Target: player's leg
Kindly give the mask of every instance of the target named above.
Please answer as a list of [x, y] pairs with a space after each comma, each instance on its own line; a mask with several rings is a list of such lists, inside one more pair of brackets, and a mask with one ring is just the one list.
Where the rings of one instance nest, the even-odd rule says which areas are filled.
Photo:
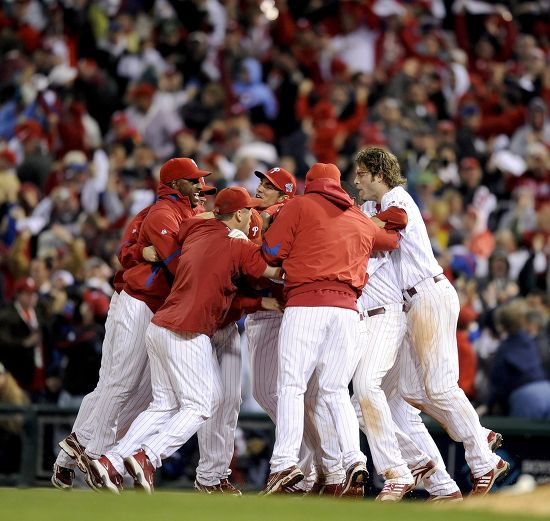
[[252, 393], [254, 398], [275, 423], [277, 408], [277, 388], [278, 342], [279, 332], [282, 320], [282, 314], [276, 314], [272, 312], [264, 312], [260, 311], [247, 318], [245, 325], [245, 330], [247, 337], [249, 353]]
[[[338, 436], [329, 410], [324, 400], [320, 399], [317, 373], [314, 372], [309, 382], [305, 397], [305, 411], [304, 438], [302, 446], [306, 446], [309, 450], [310, 457], [309, 468], [305, 462], [300, 461], [299, 467], [304, 470], [306, 477], [305, 481], [310, 477], [308, 485], [315, 483], [320, 487], [328, 485], [337, 485], [343, 482], [345, 474], [342, 464], [342, 459]], [[312, 462], [315, 468], [308, 474], [307, 469], [311, 468]]]
[[453, 438], [461, 441], [464, 445], [467, 461], [475, 478], [480, 477], [495, 469], [500, 462], [500, 458], [492, 453], [488, 446], [485, 432], [481, 426], [478, 415], [464, 393], [458, 386], [458, 352], [456, 344], [456, 326], [459, 309], [458, 297], [455, 290], [447, 280], [437, 283], [431, 282], [427, 288], [411, 299], [409, 315], [409, 335], [414, 348], [417, 369], [421, 374], [427, 400], [422, 402], [420, 408], [440, 422]]
[[278, 394], [276, 432], [276, 438], [271, 462], [271, 474], [277, 473], [294, 466], [298, 463], [298, 457], [303, 436], [304, 424], [304, 395], [309, 381], [316, 365], [320, 347], [325, 338], [326, 330], [330, 326], [323, 308], [290, 307], [285, 310], [279, 334], [278, 353], [278, 379], [277, 386]]
[[358, 314], [345, 308], [318, 308], [324, 310], [321, 323], [328, 325], [326, 336], [322, 344], [317, 369], [320, 399], [324, 401], [329, 411], [337, 433], [342, 453], [342, 463], [346, 472], [355, 464], [363, 464], [367, 461], [364, 455], [360, 450], [359, 428], [357, 417], [350, 399], [348, 387], [356, 368], [359, 359], [358, 334]]
[[240, 340], [236, 324], [232, 324], [217, 332], [211, 339], [216, 359], [216, 363], [220, 371], [222, 386], [222, 393], [219, 399], [219, 405], [217, 409], [198, 431], [200, 458], [197, 470], [197, 481], [201, 484], [209, 486], [218, 485], [222, 479], [227, 478], [230, 473], [229, 467], [234, 451], [234, 440], [241, 400], [241, 390], [240, 386], [241, 364]]
[[119, 304], [124, 312], [117, 314], [115, 333], [113, 341], [113, 362], [110, 373], [106, 376], [104, 389], [97, 401], [94, 413], [87, 422], [93, 425], [93, 435], [86, 447], [87, 454], [93, 458], [99, 457], [105, 449], [113, 444], [116, 438], [117, 423], [120, 412], [127, 404], [130, 398], [139, 386], [144, 374], [150, 373], [147, 351], [145, 345], [145, 334], [153, 314], [145, 303], [122, 292], [119, 298]]
[[382, 380], [395, 364], [399, 348], [406, 331], [406, 316], [400, 304], [386, 306], [386, 313], [365, 318], [366, 328], [359, 336], [362, 355], [353, 379], [354, 396], [360, 407], [362, 418], [362, 428], [366, 435], [377, 472], [386, 480], [405, 485], [404, 494], [409, 490], [414, 481], [408, 466], [401, 453], [396, 436], [392, 413], [385, 394], [381, 387]]

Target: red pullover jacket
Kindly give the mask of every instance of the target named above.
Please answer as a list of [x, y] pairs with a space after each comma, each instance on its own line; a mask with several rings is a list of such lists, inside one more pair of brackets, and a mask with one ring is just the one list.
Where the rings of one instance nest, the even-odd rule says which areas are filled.
[[140, 251], [146, 246], [153, 245], [162, 261], [154, 264], [143, 261], [137, 265], [125, 271], [124, 276], [125, 285], [124, 290], [130, 295], [146, 303], [154, 313], [162, 305], [170, 291], [173, 276], [177, 265], [176, 261], [181, 251], [178, 236], [180, 226], [184, 220], [194, 216], [196, 212], [191, 206], [188, 197], [184, 197], [177, 191], [165, 185], [160, 185], [158, 191], [159, 198], [150, 209], [142, 224], [137, 245]]
[[398, 232], [380, 229], [360, 210], [354, 206], [353, 202], [337, 181], [330, 179], [317, 179], [307, 185], [304, 196], [298, 196], [288, 202], [265, 234], [262, 251], [269, 264], [282, 266], [285, 272], [285, 294], [288, 306], [333, 306], [356, 310], [356, 300], [368, 279], [366, 268], [372, 250], [392, 250], [398, 247]]
[[143, 261], [142, 252], [143, 248], [139, 248], [138, 241], [141, 226], [152, 205], [149, 205], [138, 213], [127, 226], [117, 253], [117, 256], [122, 268], [115, 273], [113, 282], [115, 291], [119, 294], [124, 288], [124, 280], [123, 275], [125, 270], [137, 265], [138, 263]]

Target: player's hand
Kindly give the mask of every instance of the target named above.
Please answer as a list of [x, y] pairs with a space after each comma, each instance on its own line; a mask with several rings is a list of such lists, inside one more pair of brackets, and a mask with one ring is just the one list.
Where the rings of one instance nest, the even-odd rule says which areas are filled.
[[378, 218], [374, 216], [372, 218], [371, 216], [371, 221], [380, 228], [385, 228], [386, 223]]
[[265, 310], [281, 312], [283, 312], [283, 307], [279, 301], [275, 298], [271, 297], [262, 297], [261, 302], [262, 308]]
[[158, 262], [161, 260], [157, 253], [156, 248], [152, 245], [145, 247], [142, 249], [142, 253], [143, 259], [147, 262], [153, 263]]

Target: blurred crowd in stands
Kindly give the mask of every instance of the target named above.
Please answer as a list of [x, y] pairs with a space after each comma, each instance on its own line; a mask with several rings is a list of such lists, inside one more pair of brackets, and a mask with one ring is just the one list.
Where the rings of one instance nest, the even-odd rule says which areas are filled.
[[[159, 168], [168, 158], [185, 155], [213, 173], [210, 179], [219, 189], [236, 183], [254, 193], [259, 180], [252, 172], [280, 165], [302, 178], [313, 161], [337, 163], [353, 194], [352, 156], [361, 145], [384, 145], [398, 156], [410, 190], [422, 210], [437, 256], [459, 292], [462, 307], [457, 332], [460, 361], [460, 385], [482, 412], [540, 418], [536, 397], [549, 392], [550, 192], [550, 3], [542, 1], [489, 2], [461, 0], [3, 0], [0, 7], [0, 403], [25, 404], [30, 402], [76, 405], [96, 384], [118, 243], [125, 225], [137, 212], [154, 201]], [[2, 431], [18, 431], [21, 423], [2, 421]]]

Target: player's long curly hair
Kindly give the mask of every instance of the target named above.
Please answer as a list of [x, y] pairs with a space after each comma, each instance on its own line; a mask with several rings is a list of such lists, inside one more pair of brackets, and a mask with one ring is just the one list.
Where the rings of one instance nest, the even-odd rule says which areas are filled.
[[364, 147], [355, 155], [355, 163], [369, 171], [373, 177], [377, 174], [380, 173], [384, 182], [390, 189], [406, 184], [406, 180], [401, 175], [400, 167], [397, 159], [395, 155], [385, 149], [377, 147]]

